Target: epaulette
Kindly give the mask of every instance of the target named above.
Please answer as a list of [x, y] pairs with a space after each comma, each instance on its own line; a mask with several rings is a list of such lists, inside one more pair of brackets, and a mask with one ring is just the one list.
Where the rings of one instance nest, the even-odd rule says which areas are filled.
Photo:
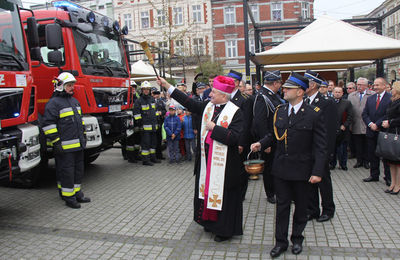
[[320, 108], [316, 106], [314, 109], [314, 111], [319, 112], [320, 110]]
[[280, 104], [275, 108], [279, 108], [284, 106], [286, 104]]
[[245, 99], [249, 98], [249, 95], [245, 93], [241, 93], [241, 94]]

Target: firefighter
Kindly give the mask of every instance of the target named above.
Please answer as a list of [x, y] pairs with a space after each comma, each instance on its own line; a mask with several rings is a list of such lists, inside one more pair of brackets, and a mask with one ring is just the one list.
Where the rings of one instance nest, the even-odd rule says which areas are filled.
[[148, 81], [144, 81], [141, 85], [142, 92], [141, 96], [137, 101], [134, 106], [134, 113], [135, 125], [139, 126], [142, 130], [141, 139], [141, 153], [143, 165], [153, 166], [153, 163], [160, 163], [161, 161], [156, 158], [156, 142], [157, 140], [156, 133], [158, 122], [157, 124], [156, 106], [154, 98], [151, 95], [151, 85]]
[[160, 92], [157, 88], [153, 87], [152, 90], [152, 95], [155, 100], [156, 106], [157, 124], [158, 122], [156, 134], [157, 138], [156, 149], [156, 158], [161, 160], [165, 159], [162, 154], [162, 125], [164, 121], [166, 112], [166, 105], [162, 99], [160, 97]]
[[75, 78], [71, 73], [63, 72], [56, 78], [53, 81], [55, 89], [53, 94], [46, 106], [43, 118], [43, 130], [48, 140], [48, 144], [53, 147], [53, 151], [56, 163], [56, 172], [58, 184], [61, 189], [61, 195], [67, 206], [73, 208], [81, 208], [80, 203], [86, 203], [92, 201], [87, 196], [86, 198], [81, 190], [81, 183], [84, 171], [84, 155], [83, 151], [86, 145], [85, 128], [84, 123], [81, 117], [81, 108], [78, 100], [73, 97], [74, 91]]
[[[134, 133], [130, 136], [125, 139], [121, 140], [122, 150], [122, 154], [125, 160], [128, 160], [128, 162], [133, 163], [137, 163], [140, 159], [139, 155], [140, 149], [140, 135], [141, 137], [140, 129], [135, 123], [134, 126]], [[140, 97], [136, 90], [137, 90], [137, 84], [132, 80], [131, 79], [131, 84], [133, 92], [132, 98], [133, 100], [134, 105]], [[134, 109], [133, 107], [132, 110]]]

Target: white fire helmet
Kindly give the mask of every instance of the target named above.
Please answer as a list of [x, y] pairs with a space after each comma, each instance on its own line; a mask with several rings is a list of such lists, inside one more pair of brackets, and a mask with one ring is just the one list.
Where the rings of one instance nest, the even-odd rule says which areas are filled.
[[148, 81], [145, 81], [141, 83], [141, 87], [142, 89], [146, 88], [151, 89], [152, 86], [151, 85]]
[[65, 84], [72, 82], [76, 82], [76, 80], [74, 76], [71, 73], [67, 72], [62, 72], [59, 76], [52, 81], [53, 82], [55, 87], [55, 91], [60, 91], [61, 93], [64, 89]]

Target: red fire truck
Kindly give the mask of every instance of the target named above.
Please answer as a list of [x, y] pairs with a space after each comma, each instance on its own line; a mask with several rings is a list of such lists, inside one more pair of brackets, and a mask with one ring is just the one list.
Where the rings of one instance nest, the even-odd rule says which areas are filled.
[[[39, 115], [39, 122], [44, 112], [45, 105], [50, 98], [54, 90], [52, 80], [62, 72], [71, 72], [77, 80], [75, 85], [74, 96], [79, 100], [82, 110], [87, 136], [87, 146], [85, 152], [85, 158], [88, 163], [95, 160], [101, 151], [112, 147], [115, 142], [133, 133], [133, 123], [132, 114], [128, 109], [132, 107], [129, 67], [123, 40], [123, 34], [127, 34], [127, 27], [121, 29], [118, 22], [68, 1], [53, 1], [53, 9], [32, 11], [38, 23], [39, 51], [38, 58], [32, 62], [32, 70], [34, 82], [37, 87], [37, 103]], [[31, 12], [21, 11], [23, 21], [32, 16]], [[42, 153], [42, 160], [47, 161], [46, 153]]]
[[[19, 5], [20, 7], [22, 2], [15, 0], [2, 0], [0, 3], [0, 181], [5, 179], [12, 180], [25, 178], [31, 182], [34, 175], [31, 170], [39, 164], [40, 158], [39, 128], [36, 124], [37, 118], [37, 114], [36, 97], [37, 89], [33, 84], [33, 79], [31, 71], [31, 60], [27, 40], [24, 33], [20, 17]], [[35, 35], [36, 25], [34, 19], [30, 18], [27, 22], [27, 33], [33, 46], [38, 44], [37, 32]]]

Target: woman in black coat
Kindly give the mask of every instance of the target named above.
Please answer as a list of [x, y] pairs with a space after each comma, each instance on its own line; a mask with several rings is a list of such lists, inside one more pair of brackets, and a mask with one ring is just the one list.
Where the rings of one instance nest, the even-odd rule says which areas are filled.
[[[382, 127], [387, 129], [387, 132], [392, 133], [400, 133], [400, 82], [398, 81], [393, 84], [391, 94], [392, 92], [392, 102], [387, 109], [386, 118], [382, 123]], [[392, 181], [390, 186], [385, 192], [393, 195], [397, 195], [400, 191], [400, 161], [391, 161], [384, 158], [386, 162], [390, 164], [391, 179]]]

